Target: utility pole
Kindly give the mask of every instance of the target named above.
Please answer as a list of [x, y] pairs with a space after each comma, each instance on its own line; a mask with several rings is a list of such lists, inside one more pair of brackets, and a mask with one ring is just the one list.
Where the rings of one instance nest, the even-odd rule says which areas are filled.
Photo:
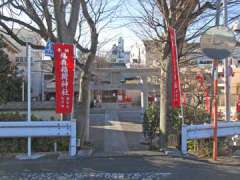
[[[224, 60], [224, 71], [225, 87], [225, 117], [228, 122], [230, 119], [230, 92], [229, 75], [228, 71], [229, 67], [228, 58], [227, 58], [225, 59]], [[224, 21], [224, 26], [227, 27], [228, 16], [227, 7], [227, 0], [223, 0], [223, 5]]]
[[218, 109], [217, 101], [218, 89], [218, 60], [216, 59], [214, 59], [213, 63], [213, 67], [214, 71], [213, 76], [214, 81], [213, 84], [214, 88], [213, 105], [213, 160], [216, 161], [218, 157], [218, 139], [217, 135], [218, 127], [218, 119], [217, 115]]
[[[28, 99], [27, 104], [28, 109], [27, 118], [28, 122], [31, 122], [31, 47], [28, 42], [26, 45], [26, 49], [27, 63], [27, 72], [28, 88], [28, 97], [27, 95]], [[28, 156], [29, 158], [32, 154], [31, 147], [31, 137], [28, 137]]]
[[[213, 121], [212, 120], [213, 125], [213, 160], [216, 161], [218, 157], [218, 140], [217, 136], [218, 124], [218, 119], [217, 115], [218, 109], [217, 103], [218, 85], [218, 61], [219, 60], [215, 59], [213, 61], [212, 67], [213, 65], [212, 72], [212, 77], [213, 83], [212, 81], [213, 89], [213, 117], [212, 115]], [[222, 0], [218, 0], [216, 4], [216, 26], [219, 26], [220, 16], [220, 1]]]
[[24, 93], [25, 87], [24, 77], [22, 77], [22, 88], [21, 86], [22, 90], [22, 102], [26, 101], [25, 100], [24, 95], [25, 97], [25, 91]]

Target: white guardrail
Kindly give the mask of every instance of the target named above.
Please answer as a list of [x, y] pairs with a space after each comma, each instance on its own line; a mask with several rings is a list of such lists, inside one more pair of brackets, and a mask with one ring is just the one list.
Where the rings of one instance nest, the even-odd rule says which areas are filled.
[[[213, 124], [205, 124], [201, 125], [183, 125], [182, 128], [182, 142], [181, 149], [183, 154], [187, 154], [187, 140], [192, 139], [201, 139], [213, 137]], [[218, 137], [231, 136], [240, 134], [240, 122], [219, 122], [218, 125], [218, 129], [217, 133]]]
[[75, 156], [76, 154], [76, 122], [77, 121], [74, 120], [70, 121], [35, 121], [7, 122], [0, 122], [0, 138], [5, 138], [5, 137], [9, 138], [22, 137], [68, 137], [70, 138], [69, 149], [69, 155], [71, 156]]

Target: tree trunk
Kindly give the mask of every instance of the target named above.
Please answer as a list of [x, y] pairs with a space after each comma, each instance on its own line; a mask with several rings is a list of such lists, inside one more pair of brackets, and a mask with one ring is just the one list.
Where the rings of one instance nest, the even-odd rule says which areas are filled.
[[90, 68], [92, 64], [95, 59], [97, 46], [97, 39], [95, 40], [93, 40], [92, 43], [91, 53], [88, 55], [86, 65], [85, 65], [81, 80], [81, 91], [80, 106], [78, 110], [77, 123], [77, 131], [78, 145], [81, 149], [84, 145], [84, 144], [89, 142], [90, 141], [89, 132], [89, 128], [90, 122], [89, 124], [90, 118], [89, 120], [90, 110], [91, 90], [90, 88], [91, 74], [92, 76]]
[[86, 74], [83, 74], [81, 82], [81, 101], [77, 110], [78, 113], [76, 114], [77, 118], [77, 132], [78, 146], [83, 147], [84, 145], [84, 143], [89, 142], [89, 123], [90, 105], [90, 77], [89, 73], [84, 73]]
[[164, 71], [162, 70], [160, 81], [160, 135], [159, 144], [161, 149], [166, 149], [167, 147], [167, 141], [168, 133], [167, 127], [169, 108], [171, 96], [171, 81], [172, 83], [171, 76], [171, 61], [169, 57], [167, 57], [166, 66], [166, 70]]

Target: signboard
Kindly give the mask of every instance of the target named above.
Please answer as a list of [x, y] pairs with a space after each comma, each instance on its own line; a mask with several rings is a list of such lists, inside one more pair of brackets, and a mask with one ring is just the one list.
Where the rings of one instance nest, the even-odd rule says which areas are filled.
[[55, 67], [55, 71], [56, 91], [56, 112], [59, 113], [70, 113], [72, 112], [73, 98], [73, 91], [74, 73], [74, 50], [73, 45], [69, 44], [56, 43], [55, 45], [54, 43], [54, 49]]
[[210, 58], [215, 59], [223, 59], [229, 57], [235, 48], [236, 44], [236, 40], [233, 32], [226, 27], [222, 26], [217, 26], [212, 28], [211, 28], [208, 30], [201, 36], [200, 43], [201, 48], [204, 54]]
[[49, 56], [53, 58], [54, 56], [53, 43], [49, 40], [48, 40], [45, 48], [44, 51], [45, 56]]
[[175, 108], [180, 108], [181, 104], [180, 99], [180, 83], [178, 67], [178, 55], [177, 51], [176, 36], [175, 29], [169, 26], [168, 28], [170, 39], [171, 54], [172, 64], [172, 107]]

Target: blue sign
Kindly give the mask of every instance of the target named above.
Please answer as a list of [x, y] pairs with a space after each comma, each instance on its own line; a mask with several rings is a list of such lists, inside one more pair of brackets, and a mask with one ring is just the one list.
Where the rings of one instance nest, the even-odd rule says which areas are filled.
[[53, 43], [54, 42], [52, 42], [49, 40], [48, 39], [46, 46], [44, 50], [45, 56], [49, 56], [53, 58], [54, 56]]

